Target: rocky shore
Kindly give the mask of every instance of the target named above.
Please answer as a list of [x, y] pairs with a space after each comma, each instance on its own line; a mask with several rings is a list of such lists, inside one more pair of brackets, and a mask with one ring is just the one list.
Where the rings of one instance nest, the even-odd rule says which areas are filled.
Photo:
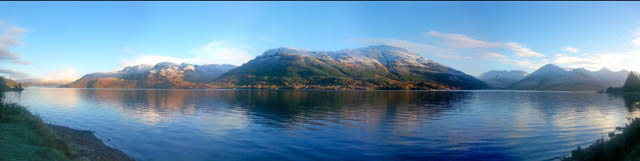
[[51, 129], [54, 134], [67, 143], [71, 150], [71, 158], [76, 161], [134, 161], [129, 156], [118, 150], [105, 145], [102, 141], [94, 135], [92, 131], [84, 130], [78, 130], [62, 126], [48, 124], [49, 128]]

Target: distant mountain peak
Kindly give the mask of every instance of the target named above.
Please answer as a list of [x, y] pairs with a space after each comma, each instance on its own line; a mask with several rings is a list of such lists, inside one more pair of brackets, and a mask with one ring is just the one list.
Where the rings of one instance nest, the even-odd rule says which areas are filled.
[[327, 85], [327, 81], [343, 85], [371, 86], [399, 86], [400, 84], [420, 86], [421, 89], [442, 88], [473, 89], [488, 87], [483, 82], [462, 72], [422, 57], [406, 49], [390, 45], [374, 45], [360, 48], [345, 49], [336, 51], [313, 51], [291, 48], [281, 48], [271, 49], [245, 64], [221, 76], [222, 82], [230, 82], [242, 85], [255, 85], [255, 83], [268, 82], [283, 85]]
[[541, 67], [537, 70], [530, 74], [529, 73], [529, 77], [532, 77], [540, 75], [552, 76], [556, 76], [564, 74], [568, 71], [556, 65], [552, 64], [548, 64]]
[[479, 79], [483, 81], [493, 88], [499, 89], [503, 89], [508, 87], [512, 84], [517, 82], [521, 80], [528, 75], [528, 73], [523, 71], [515, 70], [493, 70], [486, 72], [479, 76]]
[[547, 64], [543, 66], [538, 69], [539, 70], [543, 69], [548, 70], [562, 70], [566, 71], [566, 70], [554, 64]]
[[580, 72], [587, 73], [592, 72], [584, 68], [577, 68], [570, 71]]
[[366, 48], [370, 48], [384, 50], [400, 50], [409, 51], [405, 48], [404, 48], [392, 45], [385, 44], [382, 44], [378, 45], [374, 45], [366, 47]]
[[606, 68], [603, 68], [598, 71], [593, 71], [583, 68], [575, 68], [567, 72], [567, 70], [552, 64], [547, 64], [521, 80], [510, 87], [512, 89], [539, 90], [558, 90], [581, 91], [597, 91], [606, 89], [608, 87], [614, 87], [621, 86], [626, 78], [627, 73], [625, 71], [613, 72]]
[[266, 56], [271, 55], [278, 53], [290, 53], [298, 54], [319, 53], [342, 53], [351, 51], [364, 50], [371, 50], [388, 51], [392, 52], [393, 51], [399, 51], [415, 55], [415, 53], [410, 52], [408, 49], [396, 46], [384, 44], [380, 44], [382, 45], [374, 45], [361, 48], [357, 48], [345, 49], [337, 51], [311, 51], [303, 49], [291, 47], [283, 47], [272, 49], [270, 49], [262, 54]]
[[613, 72], [611, 70], [606, 67], [601, 68], [599, 71], [602, 72]]
[[94, 73], [88, 74], [77, 80], [66, 85], [66, 87], [87, 88], [191, 88], [205, 86], [204, 83], [209, 83], [222, 74], [236, 66], [225, 64], [215, 64], [195, 65], [184, 63], [178, 64], [170, 62], [162, 62], [154, 65], [144, 64], [125, 67], [121, 70], [115, 72], [101, 73]]
[[256, 58], [263, 57], [267, 57], [276, 55], [281, 54], [293, 54], [304, 55], [308, 55], [308, 51], [291, 47], [279, 47], [281, 48], [270, 49], [266, 51], [261, 55]]
[[170, 67], [175, 66], [179, 66], [178, 64], [170, 62], [159, 62], [161, 63], [157, 63], [154, 67], [155, 68]]

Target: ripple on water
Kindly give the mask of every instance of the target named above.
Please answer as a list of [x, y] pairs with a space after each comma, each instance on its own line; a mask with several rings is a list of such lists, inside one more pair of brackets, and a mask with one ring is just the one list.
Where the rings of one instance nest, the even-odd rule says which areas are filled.
[[349, 91], [237, 90], [124, 90], [30, 88], [22, 92], [9, 92], [3, 99], [25, 105], [48, 122], [74, 128], [93, 130], [100, 139], [111, 139], [106, 144], [119, 149], [137, 160], [262, 160], [266, 158], [278, 160], [544, 160], [566, 155], [578, 146], [586, 146], [626, 122], [626, 118], [640, 116], [639, 112], [626, 105], [632, 105], [630, 98], [610, 96], [596, 93], [499, 91]]

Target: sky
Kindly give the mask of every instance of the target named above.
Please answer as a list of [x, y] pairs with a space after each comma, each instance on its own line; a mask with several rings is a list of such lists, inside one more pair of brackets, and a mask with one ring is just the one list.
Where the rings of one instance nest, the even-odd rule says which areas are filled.
[[424, 57], [476, 76], [490, 70], [520, 70], [531, 72], [543, 65], [551, 63], [567, 68], [582, 68], [597, 70], [606, 67], [612, 70], [640, 70], [640, 29], [640, 2], [0, 2], [0, 74], [16, 79], [73, 80], [89, 73], [115, 71], [126, 66], [141, 64], [153, 64], [164, 61], [197, 64], [229, 64], [240, 65], [270, 49], [282, 47], [292, 47], [300, 49], [330, 51], [384, 44], [406, 48]]

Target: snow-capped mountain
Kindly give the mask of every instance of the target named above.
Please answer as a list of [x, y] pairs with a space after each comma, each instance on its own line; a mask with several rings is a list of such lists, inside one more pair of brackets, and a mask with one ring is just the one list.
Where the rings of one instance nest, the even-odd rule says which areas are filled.
[[286, 47], [269, 50], [249, 62], [222, 75], [220, 82], [230, 83], [241, 86], [272, 85], [297, 88], [304, 86], [338, 86], [348, 88], [356, 88], [393, 89], [397, 88], [406, 89], [474, 89], [489, 88], [486, 84], [479, 80], [462, 72], [422, 57], [403, 48], [386, 45], [379, 45], [356, 49], [348, 49], [336, 51], [311, 51]]
[[515, 83], [521, 80], [526, 76], [528, 75], [528, 73], [523, 71], [515, 70], [493, 70], [484, 73], [478, 78], [488, 84], [491, 87], [497, 89], [505, 89]]
[[591, 73], [594, 73], [594, 77], [599, 80], [608, 87], [619, 87], [623, 86], [629, 74], [629, 71], [625, 70], [614, 72], [607, 68], [603, 68], [598, 71]]
[[379, 45], [356, 49], [347, 49], [333, 52], [319, 51], [311, 51], [286, 47], [268, 50], [260, 56], [256, 57], [256, 60], [262, 60], [272, 58], [278, 58], [282, 55], [296, 55], [311, 56], [320, 59], [325, 59], [335, 61], [347, 65], [357, 65], [363, 67], [369, 67], [374, 68], [382, 66], [390, 68], [403, 67], [407, 67], [411, 66], [416, 67], [422, 67], [426, 68], [431, 67], [440, 67], [442, 68], [432, 69], [435, 71], [440, 70], [444, 70], [448, 72], [447, 67], [444, 66], [435, 62], [412, 53], [406, 49], [387, 45]]
[[590, 71], [583, 68], [579, 68], [568, 71], [553, 64], [547, 64], [516, 83], [509, 87], [509, 89], [524, 90], [546, 90], [569, 91], [599, 91], [604, 90], [609, 87], [618, 87], [622, 85], [626, 79], [628, 72], [624, 70], [616, 72], [611, 71], [605, 68], [598, 71]]
[[115, 72], [97, 73], [88, 74], [77, 80], [67, 85], [67, 87], [86, 88], [180, 88], [184, 86], [194, 86], [199, 84], [197, 83], [206, 83], [211, 82], [223, 73], [236, 67], [232, 65], [206, 64], [208, 65], [195, 65], [183, 63], [178, 65], [170, 62], [163, 62], [155, 65], [149, 65], [145, 64], [126, 67], [121, 70]]
[[403, 48], [385, 45], [380, 45], [356, 49], [348, 49], [328, 52], [324, 51], [311, 51], [286, 47], [268, 50], [261, 55], [237, 68], [230, 65], [200, 65], [164, 63], [159, 63], [155, 65], [139, 65], [127, 67], [115, 72], [89, 74], [65, 86], [68, 87], [93, 88], [310, 88], [333, 89], [484, 89], [490, 87], [483, 82], [462, 72], [422, 57]]

